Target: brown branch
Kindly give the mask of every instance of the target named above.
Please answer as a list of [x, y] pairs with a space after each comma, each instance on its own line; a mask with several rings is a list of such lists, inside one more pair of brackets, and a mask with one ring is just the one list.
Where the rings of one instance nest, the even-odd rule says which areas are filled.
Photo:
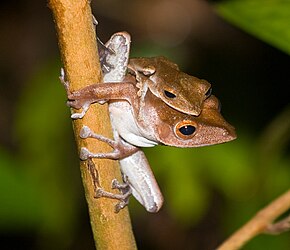
[[232, 250], [239, 249], [248, 241], [259, 234], [264, 233], [268, 233], [275, 234], [283, 232], [289, 229], [289, 217], [286, 218], [277, 223], [273, 223], [278, 217], [289, 209], [290, 209], [290, 189], [271, 203], [266, 207], [258, 212], [254, 217], [241, 228], [237, 231], [221, 245], [216, 250]]
[[[52, 10], [58, 36], [60, 50], [67, 78], [70, 83], [72, 90], [80, 89], [90, 84], [101, 81], [101, 72], [97, 50], [95, 33], [92, 21], [92, 15], [90, 6], [88, 0], [49, 0], [49, 6]], [[137, 249], [132, 231], [128, 209], [124, 209], [117, 214], [113, 212], [116, 201], [105, 198], [95, 199], [92, 178], [88, 171], [86, 162], [81, 161], [80, 166], [82, 178], [89, 210], [92, 229], [97, 249]], [[85, 147], [94, 152], [106, 152], [112, 150], [108, 146], [93, 139], [80, 139], [79, 134], [80, 128], [84, 125], [86, 125], [96, 132], [105, 136], [111, 137], [111, 130], [107, 107], [108, 106], [95, 104], [90, 109], [84, 118], [73, 122], [74, 131], [78, 149]], [[121, 180], [120, 170], [116, 162], [108, 160], [94, 160], [100, 179], [101, 186], [106, 190], [111, 190], [111, 183], [114, 178]]]

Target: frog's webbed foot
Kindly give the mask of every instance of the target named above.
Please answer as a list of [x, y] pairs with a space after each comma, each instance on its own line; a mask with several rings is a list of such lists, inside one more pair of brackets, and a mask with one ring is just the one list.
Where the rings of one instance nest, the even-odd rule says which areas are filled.
[[118, 212], [129, 204], [129, 199], [132, 193], [132, 191], [129, 185], [127, 178], [124, 178], [124, 183], [118, 183], [120, 182], [116, 179], [113, 180], [111, 185], [112, 189], [118, 189], [121, 193], [119, 194], [113, 193], [106, 191], [100, 186], [98, 172], [95, 167], [95, 165], [91, 159], [89, 159], [88, 162], [88, 168], [90, 173], [92, 177], [95, 193], [95, 198], [99, 198], [104, 197], [121, 201], [115, 205], [115, 213], [119, 213]]
[[83, 126], [80, 132], [80, 137], [84, 139], [89, 138], [93, 138], [106, 143], [113, 148], [113, 152], [103, 153], [94, 153], [90, 152], [87, 148], [83, 147], [81, 148], [80, 157], [82, 160], [86, 160], [89, 158], [103, 158], [107, 159], [118, 160], [126, 157], [130, 155], [131, 155], [139, 150], [138, 148], [130, 144], [123, 142], [120, 138], [117, 140], [113, 140], [98, 134], [94, 133], [89, 127], [85, 126]]

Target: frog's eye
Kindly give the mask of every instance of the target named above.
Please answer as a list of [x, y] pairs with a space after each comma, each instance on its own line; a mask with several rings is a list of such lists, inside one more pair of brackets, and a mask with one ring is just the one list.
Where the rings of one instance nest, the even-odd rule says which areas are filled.
[[194, 126], [190, 125], [185, 125], [181, 127], [180, 126], [179, 131], [180, 133], [186, 136], [192, 135], [195, 131], [196, 129]]
[[176, 95], [171, 92], [170, 92], [166, 90], [164, 90], [164, 92], [165, 96], [171, 99], [176, 98]]
[[194, 136], [197, 128], [197, 126], [195, 122], [189, 120], [185, 120], [185, 121], [180, 122], [176, 125], [175, 130], [176, 135], [180, 138], [185, 140], [190, 139]]
[[208, 98], [212, 93], [212, 88], [210, 87], [205, 94], [205, 97]]

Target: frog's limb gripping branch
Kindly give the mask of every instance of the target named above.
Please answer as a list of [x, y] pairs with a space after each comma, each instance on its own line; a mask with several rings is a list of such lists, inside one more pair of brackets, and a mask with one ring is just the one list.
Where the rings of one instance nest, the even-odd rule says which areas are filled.
[[95, 192], [95, 196], [93, 197], [98, 198], [105, 197], [107, 198], [119, 200], [120, 202], [115, 205], [115, 213], [119, 213], [118, 212], [129, 204], [129, 199], [132, 193], [132, 191], [129, 185], [127, 178], [124, 178], [124, 183], [118, 183], [120, 182], [116, 179], [115, 178], [112, 182], [112, 189], [117, 189], [123, 193], [121, 194], [116, 194], [105, 191], [100, 185], [98, 172], [95, 167], [95, 165], [91, 159], [88, 159], [87, 163], [88, 165], [88, 169], [92, 178]]
[[89, 158], [103, 158], [107, 159], [118, 160], [126, 157], [130, 155], [131, 155], [139, 150], [138, 148], [129, 144], [124, 144], [120, 138], [116, 141], [103, 136], [95, 133], [87, 126], [83, 126], [80, 132], [80, 137], [84, 139], [89, 138], [93, 138], [108, 144], [109, 145], [113, 148], [113, 151], [108, 153], [93, 153], [89, 151], [86, 147], [82, 147], [80, 153], [80, 157], [82, 160], [86, 160]]
[[242, 227], [223, 243], [216, 250], [234, 250], [239, 249], [248, 241], [259, 234], [265, 233], [270, 234], [278, 234], [286, 231], [290, 229], [290, 215], [287, 217], [277, 222], [274, 222], [279, 216], [286, 212], [290, 209], [290, 190], [279, 197], [263, 209], [258, 212], [253, 218]]
[[134, 86], [133, 82], [135, 78], [127, 77], [123, 82], [109, 82], [96, 84], [92, 84], [81, 89], [76, 91], [70, 91], [70, 83], [66, 80], [64, 71], [65, 70], [61, 69], [61, 73], [59, 78], [66, 90], [68, 98], [67, 105], [72, 108], [77, 109], [82, 109], [81, 113], [73, 113], [71, 116], [72, 119], [82, 119], [90, 108], [91, 104], [96, 102], [100, 104], [106, 103], [108, 99], [113, 100], [121, 100], [128, 101], [132, 105], [138, 107], [137, 90]]
[[[92, 102], [90, 100], [86, 100], [88, 101], [82, 103], [81, 105], [82, 111], [79, 113], [75, 113], [71, 114], [71, 118], [74, 119], [82, 119], [85, 115], [89, 109]], [[70, 90], [70, 86], [69, 81], [67, 81], [65, 77], [65, 73], [63, 68], [61, 68], [61, 70], [59, 78], [66, 91], [68, 97], [72, 95], [72, 92]], [[67, 105], [71, 107], [71, 101], [69, 101], [68, 100]]]
[[[77, 109], [85, 108], [89, 105], [96, 102], [100, 104], [104, 104], [108, 100], [123, 100], [129, 102], [133, 106], [138, 106], [137, 94], [137, 90], [132, 82], [134, 78], [127, 77], [128, 81], [118, 82], [110, 82], [95, 84], [93, 84], [79, 90], [71, 92], [69, 89], [67, 90], [68, 94], [68, 103], [67, 101], [68, 106]], [[63, 83], [66, 88], [69, 88], [69, 83], [62, 78], [61, 78]]]
[[[91, 104], [90, 102], [87, 102], [82, 105], [82, 112], [78, 113], [73, 113], [71, 116], [72, 119], [82, 119], [84, 117], [88, 110]], [[70, 86], [69, 82], [65, 79], [65, 73], [63, 68], [61, 68], [61, 70], [59, 78], [66, 91], [68, 97], [69, 96], [71, 95]], [[68, 106], [70, 106], [68, 101]]]

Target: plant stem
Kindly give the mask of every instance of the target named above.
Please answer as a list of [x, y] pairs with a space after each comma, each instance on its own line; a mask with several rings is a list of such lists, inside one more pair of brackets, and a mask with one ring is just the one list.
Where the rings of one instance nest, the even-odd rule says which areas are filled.
[[273, 224], [274, 220], [285, 212], [290, 208], [290, 190], [289, 190], [280, 196], [267, 206], [258, 212], [255, 216], [223, 243], [216, 250], [232, 250], [239, 249], [248, 241], [259, 234], [264, 233], [269, 233], [273, 234], [283, 232], [287, 230], [287, 226], [289, 227], [290, 222], [286, 220], [283, 220], [284, 229], [280, 222]]
[[[101, 72], [97, 49], [95, 33], [92, 21], [92, 15], [90, 5], [88, 0], [49, 0], [49, 6], [52, 10], [58, 36], [59, 47], [67, 79], [70, 83], [71, 91], [82, 88], [93, 83], [101, 82], [102, 77]], [[128, 209], [126, 208], [119, 212], [118, 214], [114, 213], [115, 200], [104, 198], [94, 199], [95, 192], [92, 177], [88, 171], [87, 162], [81, 160], [80, 165], [82, 179], [89, 211], [92, 229], [97, 249], [137, 249], [132, 230]], [[83, 119], [73, 121], [73, 126], [78, 149], [82, 147], [86, 147], [93, 152], [105, 152], [113, 150], [105, 144], [93, 139], [80, 139], [79, 132], [83, 125], [90, 127], [94, 131], [107, 137], [111, 137], [111, 129], [107, 106], [103, 105], [93, 104]], [[111, 191], [111, 183], [114, 178], [121, 180], [120, 170], [116, 161], [97, 159], [94, 163], [98, 172], [100, 185], [106, 190]]]

